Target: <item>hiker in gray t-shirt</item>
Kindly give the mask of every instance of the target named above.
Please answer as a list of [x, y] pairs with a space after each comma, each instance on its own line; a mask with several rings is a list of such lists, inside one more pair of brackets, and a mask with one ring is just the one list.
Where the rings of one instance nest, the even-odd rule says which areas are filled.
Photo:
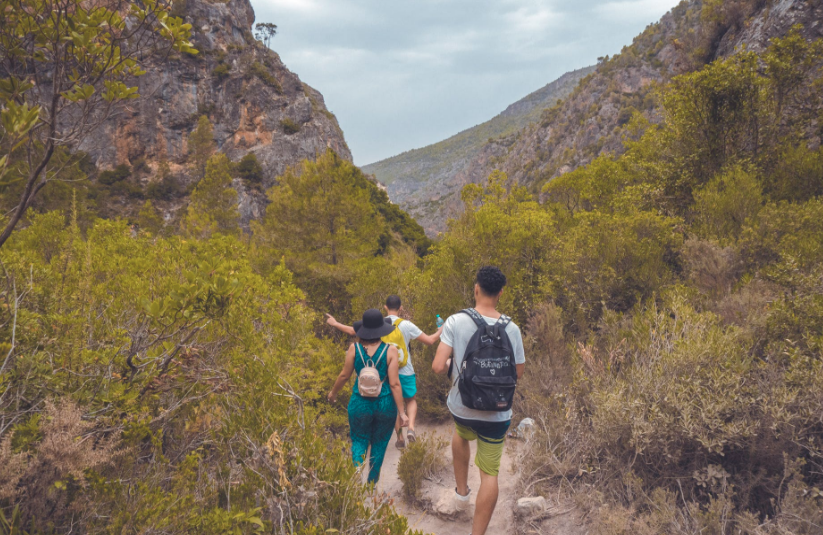
[[[491, 519], [498, 497], [498, 475], [506, 435], [512, 415], [511, 411], [481, 411], [469, 408], [463, 404], [456, 380], [468, 343], [478, 328], [472, 317], [464, 313], [459, 313], [449, 317], [446, 321], [432, 367], [435, 373], [444, 374], [449, 371], [450, 359], [454, 359], [451, 381], [452, 387], [446, 402], [455, 422], [456, 428], [452, 438], [453, 463], [456, 482], [455, 494], [452, 499], [454, 509], [467, 510], [469, 503], [468, 473], [471, 453], [469, 441], [478, 439], [475, 465], [479, 468], [481, 480], [473, 520], [472, 535], [484, 535]], [[474, 290], [476, 312], [490, 325], [494, 325], [502, 315], [496, 310], [507, 277], [496, 267], [486, 266], [478, 270]], [[504, 328], [510, 343], [518, 378], [522, 377], [525, 365], [525, 358], [521, 333], [517, 325], [511, 322]]]

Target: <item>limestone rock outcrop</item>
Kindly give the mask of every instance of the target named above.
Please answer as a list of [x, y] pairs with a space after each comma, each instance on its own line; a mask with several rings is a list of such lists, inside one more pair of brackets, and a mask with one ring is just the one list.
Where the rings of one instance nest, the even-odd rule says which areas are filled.
[[[185, 0], [177, 3], [178, 14], [192, 25], [192, 40], [200, 54], [153, 59], [143, 67], [148, 73], [138, 79], [140, 98], [123, 104], [78, 148], [86, 152], [100, 169], [108, 169], [120, 164], [135, 165], [155, 171], [159, 161], [166, 161], [185, 187], [192, 181], [187, 168], [188, 137], [202, 114], [208, 116], [213, 125], [216, 147], [235, 161], [252, 152], [265, 170], [261, 188], [252, 190], [235, 181], [240, 193], [241, 214], [245, 222], [260, 215], [265, 202], [262, 191], [274, 183], [287, 167], [331, 148], [344, 159], [351, 160], [351, 154], [335, 117], [326, 107], [322, 94], [304, 83], [284, 65], [278, 55], [253, 37], [254, 10], [248, 0]], [[185, 202], [169, 203], [164, 208], [173, 210]], [[147, 182], [153, 180], [153, 173], [147, 173], [140, 180]]]

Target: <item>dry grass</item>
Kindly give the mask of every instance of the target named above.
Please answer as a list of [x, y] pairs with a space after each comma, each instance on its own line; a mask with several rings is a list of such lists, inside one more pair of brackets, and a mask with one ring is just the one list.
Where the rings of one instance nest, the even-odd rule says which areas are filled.
[[13, 501], [19, 503], [25, 525], [35, 520], [48, 518], [50, 523], [58, 527], [80, 512], [72, 501], [76, 489], [85, 487], [87, 471], [104, 467], [114, 462], [117, 439], [113, 436], [105, 437], [94, 431], [94, 423], [82, 419], [83, 413], [80, 407], [69, 400], [63, 400], [57, 403], [47, 400], [40, 430], [43, 438], [28, 451], [14, 452], [12, 446], [12, 433], [8, 434], [0, 444], [0, 499]]

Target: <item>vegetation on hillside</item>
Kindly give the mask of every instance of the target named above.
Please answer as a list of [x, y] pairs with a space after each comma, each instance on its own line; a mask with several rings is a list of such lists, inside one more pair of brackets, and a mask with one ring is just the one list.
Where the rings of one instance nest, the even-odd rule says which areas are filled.
[[[759, 55], [745, 51], [675, 78], [657, 94], [663, 119], [655, 126], [636, 113], [626, 121], [626, 152], [603, 157], [544, 186], [543, 201], [499, 172], [461, 190], [465, 211], [435, 244], [365, 174], [330, 151], [287, 171], [268, 192], [267, 214], [246, 233], [239, 231], [235, 183], [256, 183], [258, 168], [250, 157], [236, 166], [214, 148], [208, 120], [200, 120], [190, 139], [190, 165], [198, 170], [184, 218], [165, 222], [149, 199], [134, 219], [98, 217], [95, 199], [145, 192], [136, 178], [155, 173], [154, 190], [178, 185], [168, 164], [149, 171], [140, 162], [102, 174], [77, 154], [55, 149], [60, 180], [45, 189], [0, 252], [0, 533], [186, 533], [407, 534], [408, 526], [386, 499], [363, 486], [347, 452], [345, 402], [333, 407], [323, 400], [342, 363], [344, 343], [325, 334], [322, 313], [329, 311], [348, 323], [395, 292], [421, 328], [433, 331], [435, 314], [448, 315], [472, 303], [473, 275], [479, 265], [498, 264], [509, 278], [500, 306], [524, 327], [528, 369], [519, 389], [515, 413], [538, 422], [523, 469], [528, 493], [564, 493], [577, 500], [596, 534], [813, 534], [823, 525], [823, 425], [819, 416], [823, 400], [823, 149], [820, 142], [823, 44], [806, 42], [795, 30]], [[448, 381], [430, 371], [431, 350], [414, 352], [420, 409], [429, 418], [444, 416]], [[410, 466], [421, 461], [433, 472], [438, 464], [424, 449], [410, 450], [401, 468], [412, 495], [419, 480]], [[16, 186], [4, 184], [3, 203]]]
[[[536, 267], [533, 286], [514, 283], [512, 309], [528, 327], [534, 366], [547, 375], [528, 376], [521, 411], [542, 421], [528, 465], [532, 485], [565, 485], [591, 514], [596, 533], [813, 533], [819, 531], [823, 457], [819, 413], [821, 368], [820, 253], [823, 237], [819, 223], [822, 150], [817, 130], [823, 42], [808, 43], [795, 30], [758, 57], [747, 51], [676, 78], [662, 93], [663, 123], [654, 127], [637, 118], [631, 128], [646, 130], [621, 157], [603, 157], [546, 185], [547, 202], [540, 209], [552, 240], [541, 256], [524, 251]], [[535, 208], [523, 192], [511, 187], [507, 197], [487, 186], [483, 204], [454, 225], [453, 232], [489, 210], [499, 222], [502, 209], [531, 218]], [[531, 305], [524, 315], [517, 305], [521, 299]], [[505, 249], [493, 260], [508, 258]]]
[[141, 3], [126, 1], [115, 7], [72, 0], [59, 2], [50, 0], [3, 0], [0, 4], [0, 123], [0, 180], [4, 183], [21, 182], [18, 201], [9, 217], [5, 218], [0, 236], [0, 247], [6, 242], [40, 190], [50, 182], [59, 164], [52, 158], [63, 149], [77, 146], [111, 113], [115, 104], [138, 97], [138, 86], [132, 86], [136, 77], [146, 74], [139, 63], [151, 55], [167, 55], [173, 51], [194, 55], [198, 53], [189, 41], [191, 25], [170, 14], [170, 7], [165, 3], [149, 0]]

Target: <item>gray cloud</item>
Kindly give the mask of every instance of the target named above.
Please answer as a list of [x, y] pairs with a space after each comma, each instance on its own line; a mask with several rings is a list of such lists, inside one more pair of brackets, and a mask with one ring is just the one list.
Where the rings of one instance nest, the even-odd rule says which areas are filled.
[[678, 0], [493, 0], [252, 0], [259, 21], [276, 23], [280, 30], [271, 45], [292, 71], [323, 93], [329, 108], [337, 115], [357, 164], [364, 165], [406, 150], [430, 144], [488, 119], [513, 102], [568, 71], [594, 63], [598, 56], [616, 53], [647, 25], [659, 19]]

